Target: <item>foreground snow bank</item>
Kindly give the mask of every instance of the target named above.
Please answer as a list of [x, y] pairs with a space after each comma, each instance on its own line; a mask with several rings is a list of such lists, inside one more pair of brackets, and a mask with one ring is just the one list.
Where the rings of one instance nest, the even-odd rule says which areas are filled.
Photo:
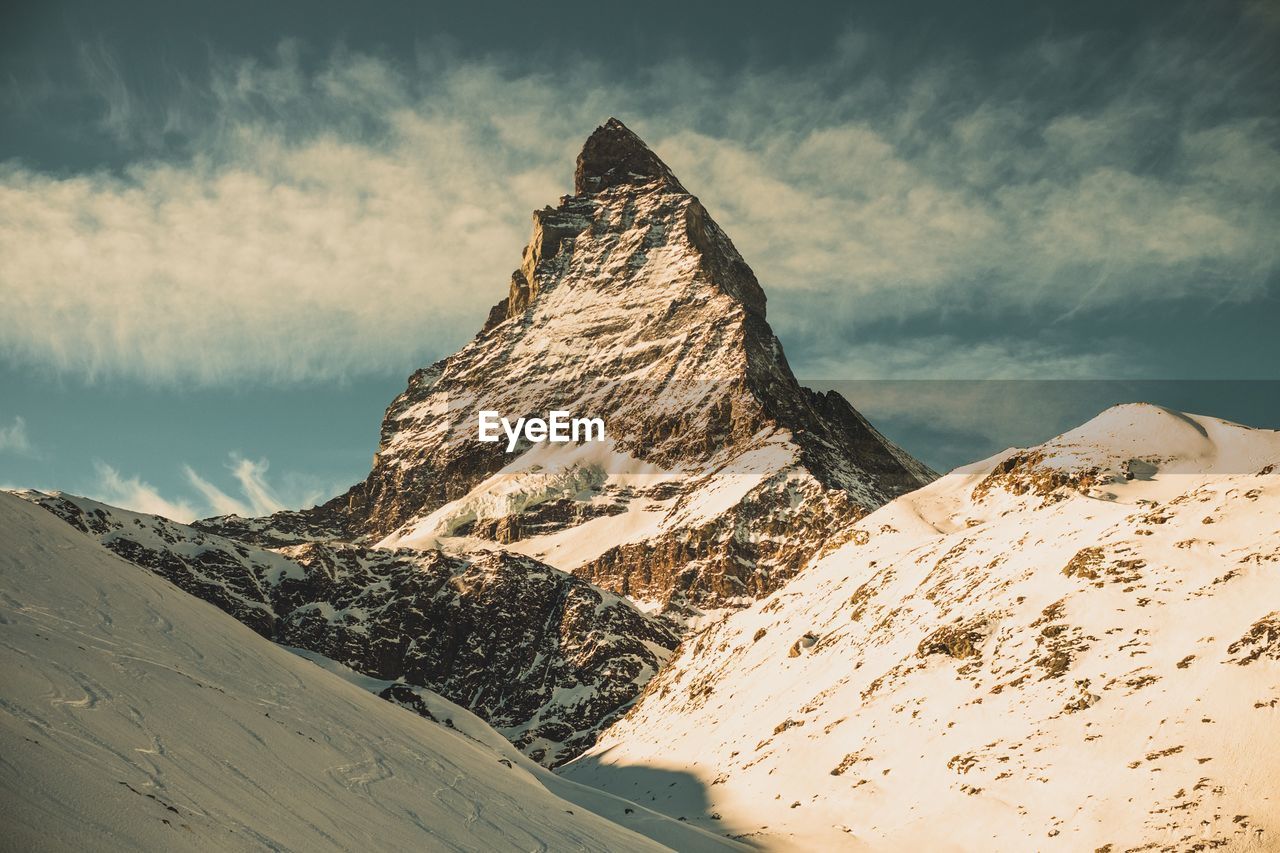
[[[4, 799], [5, 847], [47, 850], [125, 849], [162, 850], [201, 849], [659, 850], [665, 847], [589, 810], [609, 812], [678, 849], [717, 850], [730, 844], [619, 800], [554, 778], [524, 760], [490, 730], [481, 740], [402, 710], [265, 640], [229, 616], [110, 552], [37, 506], [0, 492], [0, 798]], [[484, 724], [470, 717], [465, 727], [481, 732]]]

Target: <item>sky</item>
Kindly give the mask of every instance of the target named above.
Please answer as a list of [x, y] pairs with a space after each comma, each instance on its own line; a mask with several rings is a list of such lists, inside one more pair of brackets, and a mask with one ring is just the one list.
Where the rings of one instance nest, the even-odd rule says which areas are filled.
[[1060, 432], [1125, 394], [1277, 428], [1280, 210], [1280, 5], [1274, 2], [1116, 3], [602, 3], [377, 3], [36, 3], [18, 0], [0, 15], [0, 487], [58, 488], [181, 518], [305, 505], [336, 493], [366, 474], [383, 411], [413, 370], [459, 348], [503, 295], [529, 231], [530, 213], [571, 190], [573, 157], [592, 128], [616, 114], [656, 150], [731, 236], [769, 294], [769, 318], [798, 377], [836, 385], [891, 436], [939, 470]]

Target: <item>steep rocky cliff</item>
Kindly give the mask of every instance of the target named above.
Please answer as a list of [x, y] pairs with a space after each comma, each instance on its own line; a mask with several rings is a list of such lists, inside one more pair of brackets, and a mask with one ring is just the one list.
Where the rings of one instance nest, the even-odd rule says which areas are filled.
[[[928, 481], [933, 474], [875, 431], [840, 395], [812, 393], [798, 384], [765, 318], [765, 296], [751, 270], [703, 206], [637, 136], [613, 118], [589, 137], [577, 162], [573, 194], [534, 214], [533, 233], [507, 291], [475, 339], [455, 354], [415, 373], [386, 413], [373, 469], [365, 481], [315, 510], [255, 520], [219, 518], [197, 524], [204, 529], [264, 544], [289, 545], [325, 536], [404, 547], [472, 548], [481, 543], [501, 544], [635, 598], [716, 606], [769, 593], [865, 512]], [[542, 416], [555, 409], [606, 420], [608, 441], [599, 445], [521, 444], [516, 451], [477, 441], [477, 412], [485, 408], [509, 417]]]

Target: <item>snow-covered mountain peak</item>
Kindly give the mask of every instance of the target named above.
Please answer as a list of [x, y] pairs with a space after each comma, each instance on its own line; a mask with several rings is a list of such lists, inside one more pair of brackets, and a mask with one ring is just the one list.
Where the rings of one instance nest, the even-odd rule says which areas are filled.
[[[513, 548], [632, 597], [666, 600], [675, 593], [706, 604], [745, 600], [773, 589], [845, 523], [930, 479], [933, 474], [874, 430], [839, 394], [817, 394], [799, 386], [765, 317], [765, 293], [731, 240], [653, 151], [615, 118], [591, 133], [577, 162], [576, 193], [534, 213], [532, 233], [504, 297], [492, 310], [480, 333], [456, 353], [417, 373], [387, 411], [373, 470], [365, 481], [311, 513], [278, 515], [257, 523], [214, 519], [203, 526], [230, 535], [281, 546], [313, 538], [316, 527], [328, 525], [335, 537], [406, 547], [472, 548], [486, 542]], [[477, 415], [483, 409], [514, 419], [560, 411], [604, 420], [608, 443], [588, 461], [577, 445], [521, 442], [514, 448], [477, 441]]]
[[994, 492], [1039, 497], [1054, 502], [1073, 492], [1114, 499], [1120, 485], [1156, 481], [1176, 475], [1223, 476], [1255, 473], [1280, 460], [1280, 438], [1273, 431], [1253, 429], [1215, 418], [1187, 414], [1153, 404], [1137, 403], [1113, 406], [1086, 423], [1040, 445], [1025, 449], [1008, 451], [986, 462], [965, 467], [963, 473], [987, 470], [986, 476], [976, 484], [972, 497], [983, 500]]
[[1147, 463], [1161, 473], [1216, 474], [1252, 473], [1280, 455], [1280, 445], [1271, 431], [1253, 429], [1216, 418], [1184, 413], [1153, 404], [1135, 403], [1111, 407], [1083, 425], [1044, 444], [1049, 459], [1099, 464], [1133, 460]]

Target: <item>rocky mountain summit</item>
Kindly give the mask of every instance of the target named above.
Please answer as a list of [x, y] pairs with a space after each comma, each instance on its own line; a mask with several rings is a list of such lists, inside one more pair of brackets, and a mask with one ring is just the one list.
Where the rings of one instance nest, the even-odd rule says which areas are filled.
[[322, 655], [383, 683], [381, 696], [422, 713], [417, 688], [429, 689], [477, 713], [535, 761], [552, 766], [578, 754], [627, 706], [670, 655], [679, 640], [664, 623], [637, 610], [624, 600], [527, 557], [496, 551], [457, 557], [434, 550], [373, 549], [346, 543], [307, 543], [270, 552], [155, 516], [131, 512], [70, 495], [17, 492], [103, 544], [107, 549], [225, 611], [266, 639]]
[[[372, 471], [365, 480], [322, 506], [259, 518], [221, 517], [186, 525], [58, 493], [18, 492], [81, 533], [0, 494], [1, 557], [20, 584], [0, 594], [18, 692], [7, 742], [27, 834], [67, 802], [99, 811], [76, 824], [77, 838], [111, 823], [118, 837], [157, 836], [99, 813], [136, 794], [161, 807], [163, 832], [261, 826], [262, 779], [289, 779], [359, 813], [337, 833], [326, 810], [294, 800], [284, 836], [303, 847], [362, 837], [388, 816], [402, 844], [570, 849], [759, 849], [1204, 851], [1274, 849], [1280, 826], [1280, 434], [1141, 404], [1115, 407], [1060, 437], [935, 476], [880, 434], [840, 396], [801, 388], [765, 318], [765, 293], [727, 236], [658, 155], [613, 119], [593, 132], [577, 161], [573, 194], [534, 214], [532, 235], [502, 297], [472, 342], [416, 374], [387, 410]], [[481, 410], [514, 419], [564, 412], [608, 423], [600, 440], [483, 442], [476, 433]], [[151, 577], [155, 574], [232, 616], [250, 631]], [[583, 820], [561, 797], [619, 826]], [[248, 836], [250, 847], [281, 846], [272, 835]], [[239, 799], [213, 795], [211, 777]]]
[[[572, 195], [534, 214], [533, 234], [507, 291], [476, 338], [451, 357], [417, 372], [387, 411], [373, 471], [363, 483], [320, 507], [257, 519], [222, 517], [185, 525], [60, 494], [22, 493], [118, 554], [228, 612], [264, 637], [329, 658], [383, 684], [383, 697], [422, 712], [418, 690], [431, 689], [478, 714], [534, 760], [553, 766], [578, 755], [636, 696], [680, 642], [676, 627], [691, 607], [744, 603], [775, 588], [820, 550], [835, 546], [853, 519], [929, 479], [931, 473], [877, 433], [841, 396], [811, 393], [797, 384], [765, 319], [765, 294], [731, 242], [662, 161], [619, 121], [611, 120], [591, 134], [578, 159]], [[569, 444], [521, 442], [515, 451], [476, 439], [478, 411], [493, 410], [513, 418], [563, 410], [607, 420], [607, 440]], [[663, 619], [640, 611], [627, 597], [668, 605]]]
[[[1274, 849], [1280, 828], [1280, 571], [1280, 434], [1146, 405], [1125, 405], [1049, 442], [965, 466], [859, 520], [846, 544], [814, 562], [777, 593], [724, 619], [686, 642], [629, 714], [565, 771], [569, 777], [635, 798], [707, 828], [731, 824], [765, 849], [1202, 851]], [[634, 772], [645, 767], [680, 767], [670, 781]]]
[[[932, 473], [886, 439], [839, 395], [814, 393], [798, 385], [765, 318], [765, 294], [729, 238], [654, 152], [615, 118], [593, 132], [577, 160], [573, 194], [534, 214], [532, 235], [507, 290], [476, 337], [457, 353], [415, 373], [386, 413], [373, 469], [365, 481], [318, 508], [260, 519], [218, 518], [196, 524], [205, 530], [277, 548], [322, 539], [457, 551], [496, 546], [534, 557], [631, 598], [712, 606], [746, 602], [774, 590], [859, 516], [932, 479]], [[514, 419], [559, 410], [606, 419], [608, 440], [599, 444], [556, 445], [522, 442], [515, 453], [476, 440], [476, 416], [484, 408]]]

